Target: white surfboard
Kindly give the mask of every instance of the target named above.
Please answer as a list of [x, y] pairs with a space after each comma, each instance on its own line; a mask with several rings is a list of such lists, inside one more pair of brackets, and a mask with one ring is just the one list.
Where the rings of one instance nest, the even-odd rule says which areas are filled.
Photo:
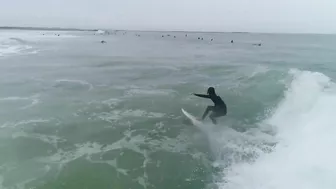
[[202, 127], [203, 123], [203, 122], [198, 120], [197, 118], [186, 111], [182, 108], [182, 110], [181, 108], [182, 112], [193, 124], [194, 125], [198, 127]]

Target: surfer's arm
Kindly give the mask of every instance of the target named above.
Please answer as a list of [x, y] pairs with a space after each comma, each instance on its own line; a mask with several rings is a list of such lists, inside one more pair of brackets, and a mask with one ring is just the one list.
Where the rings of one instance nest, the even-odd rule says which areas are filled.
[[206, 98], [210, 98], [210, 96], [209, 95], [199, 94], [195, 94], [194, 92], [194, 95], [199, 97]]

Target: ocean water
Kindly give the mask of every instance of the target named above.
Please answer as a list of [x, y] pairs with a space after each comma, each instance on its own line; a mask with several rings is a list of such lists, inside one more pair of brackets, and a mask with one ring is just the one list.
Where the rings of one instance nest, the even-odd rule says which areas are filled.
[[[0, 189], [7, 189], [160, 189], [320, 189], [336, 189], [336, 153], [334, 149], [336, 144], [336, 88], [334, 80], [336, 76], [336, 35], [262, 34], [234, 33], [195, 33], [175, 32], [113, 32], [109, 35], [96, 35], [92, 32], [0, 30]], [[194, 126], [182, 115], [181, 107], [199, 118], [211, 101], [195, 97], [191, 93], [205, 93], [208, 86], [213, 86], [228, 105], [228, 115], [218, 119], [219, 124], [215, 126], [206, 118], [202, 130]], [[101, 44], [102, 39], [108, 43]], [[254, 45], [261, 42], [261, 46]]]

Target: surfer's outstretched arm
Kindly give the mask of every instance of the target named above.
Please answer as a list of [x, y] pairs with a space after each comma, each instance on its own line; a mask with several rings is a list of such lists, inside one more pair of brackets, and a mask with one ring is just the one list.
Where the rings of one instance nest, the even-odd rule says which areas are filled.
[[209, 95], [199, 94], [195, 94], [194, 92], [194, 95], [199, 97], [206, 98], [210, 98], [210, 96]]

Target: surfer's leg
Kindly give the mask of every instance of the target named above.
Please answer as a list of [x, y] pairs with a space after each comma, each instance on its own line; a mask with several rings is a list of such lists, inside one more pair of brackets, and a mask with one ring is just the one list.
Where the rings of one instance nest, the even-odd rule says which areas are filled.
[[215, 118], [216, 116], [215, 117], [213, 113], [211, 114], [210, 114], [209, 118], [210, 118], [213, 124], [217, 124], [217, 122]]
[[212, 120], [213, 124], [217, 124], [217, 122], [215, 118], [217, 118], [223, 116], [224, 116], [224, 114], [220, 112], [216, 112], [214, 111], [210, 114], [209, 118]]
[[202, 117], [202, 120], [204, 120], [204, 119], [208, 114], [210, 110], [211, 112], [214, 108], [214, 106], [208, 106], [205, 111]]
[[227, 112], [226, 113], [226, 109], [218, 108], [214, 108], [212, 113], [210, 114], [209, 118], [212, 120], [213, 124], [217, 124], [217, 122], [215, 118], [225, 116]]

